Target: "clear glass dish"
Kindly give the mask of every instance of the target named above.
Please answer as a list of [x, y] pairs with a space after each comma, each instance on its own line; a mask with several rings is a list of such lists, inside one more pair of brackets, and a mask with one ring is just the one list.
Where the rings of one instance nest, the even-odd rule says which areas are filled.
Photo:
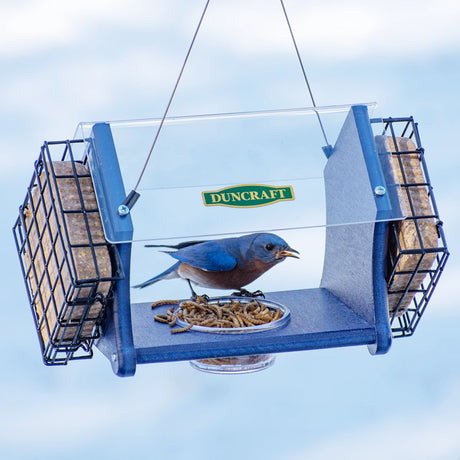
[[[290, 318], [290, 310], [284, 305], [269, 300], [261, 299], [256, 299], [261, 303], [271, 310], [276, 311], [279, 307], [281, 314], [281, 316], [278, 320], [259, 325], [242, 327], [212, 327], [193, 325], [190, 330], [200, 332], [226, 334], [242, 334], [260, 332], [273, 329], [278, 328], [286, 324]], [[230, 303], [231, 300], [243, 303], [249, 303], [255, 299], [250, 297], [230, 296], [222, 297], [212, 298], [208, 300], [208, 304], [225, 304]], [[182, 327], [189, 325], [190, 324], [178, 318], [176, 324]], [[178, 312], [176, 308], [175, 313]]]
[[[211, 373], [228, 374], [235, 374], [255, 372], [268, 368], [274, 363], [275, 356], [271, 354], [260, 354], [256, 355], [235, 356], [219, 358], [210, 358], [190, 361], [191, 366], [198, 370]], [[281, 317], [277, 320], [267, 323], [259, 325], [243, 327], [229, 327], [225, 328], [194, 325], [190, 330], [198, 332], [225, 334], [243, 334], [261, 332], [275, 329], [286, 325], [290, 318], [290, 310], [284, 305], [268, 300], [262, 299], [258, 300], [267, 307], [272, 310], [280, 309]], [[225, 304], [230, 302], [230, 300], [246, 303], [253, 301], [250, 297], [229, 296], [209, 299], [208, 303], [212, 304], [215, 303]], [[182, 327], [186, 326], [190, 323], [177, 319], [176, 324]]]
[[191, 366], [196, 369], [204, 372], [222, 374], [235, 374], [255, 372], [265, 369], [274, 364], [275, 356], [271, 354], [260, 354], [258, 355], [252, 355], [233, 357], [206, 359], [190, 361]]

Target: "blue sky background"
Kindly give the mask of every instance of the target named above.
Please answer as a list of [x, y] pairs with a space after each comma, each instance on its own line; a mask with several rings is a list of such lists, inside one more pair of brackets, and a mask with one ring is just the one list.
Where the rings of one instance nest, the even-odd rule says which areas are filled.
[[[1, 281], [2, 292], [0, 410], [0, 452], [8, 459], [107, 458], [217, 459], [254, 458], [293, 460], [343, 458], [460, 459], [460, 383], [458, 323], [460, 315], [457, 287], [460, 274], [459, 251], [458, 172], [460, 168], [458, 149], [460, 58], [460, 3], [442, 0], [369, 2], [361, 1], [285, 1], [318, 106], [377, 101], [379, 116], [414, 116], [418, 124], [437, 201], [452, 256], [414, 337], [395, 340], [389, 354], [373, 358], [364, 347], [281, 354], [272, 368], [250, 375], [224, 377], [196, 372], [186, 362], [138, 366], [135, 378], [115, 378], [106, 359], [97, 350], [94, 358], [60, 367], [43, 366], [11, 232], [43, 140], [71, 139], [79, 121], [161, 117], [205, 2], [178, 0], [85, 1], [76, 2], [3, 0], [0, 6], [0, 113], [2, 214]], [[271, 109], [311, 105], [277, 0], [242, 1], [213, 0], [171, 108], [171, 115]]]

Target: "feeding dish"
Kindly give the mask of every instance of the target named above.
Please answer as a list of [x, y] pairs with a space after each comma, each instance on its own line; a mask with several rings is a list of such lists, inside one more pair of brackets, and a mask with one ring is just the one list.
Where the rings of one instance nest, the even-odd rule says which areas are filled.
[[[249, 297], [230, 296], [228, 297], [221, 297], [209, 299], [207, 302], [208, 305], [216, 305], [225, 308], [231, 305], [231, 303], [235, 304], [248, 305], [256, 302], [260, 304], [262, 308], [266, 307], [274, 312], [280, 309], [280, 318], [274, 321], [270, 321], [265, 323], [252, 326], [234, 327], [224, 327], [206, 326], [195, 324], [191, 327], [190, 331], [226, 334], [243, 334], [260, 332], [277, 328], [284, 326], [290, 320], [290, 310], [285, 306], [277, 302], [266, 300], [256, 300]], [[176, 324], [182, 327], [186, 327], [189, 323], [179, 318], [178, 317]], [[177, 313], [179, 309], [175, 309], [175, 313]]]

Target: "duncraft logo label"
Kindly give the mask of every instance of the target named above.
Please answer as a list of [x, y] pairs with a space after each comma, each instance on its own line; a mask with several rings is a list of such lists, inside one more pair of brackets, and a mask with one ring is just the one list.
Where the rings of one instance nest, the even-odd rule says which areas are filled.
[[206, 206], [252, 207], [264, 206], [282, 201], [289, 201], [295, 199], [292, 186], [271, 186], [259, 184], [246, 184], [233, 186], [214, 191], [206, 191], [202, 192], [203, 201]]

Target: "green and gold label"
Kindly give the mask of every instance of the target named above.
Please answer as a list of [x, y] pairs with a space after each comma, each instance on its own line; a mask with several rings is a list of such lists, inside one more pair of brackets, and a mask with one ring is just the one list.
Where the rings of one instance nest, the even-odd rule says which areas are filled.
[[206, 206], [252, 207], [257, 207], [271, 204], [282, 201], [289, 201], [295, 199], [292, 186], [271, 186], [259, 184], [246, 184], [233, 186], [214, 191], [206, 191], [202, 192], [203, 201]]

